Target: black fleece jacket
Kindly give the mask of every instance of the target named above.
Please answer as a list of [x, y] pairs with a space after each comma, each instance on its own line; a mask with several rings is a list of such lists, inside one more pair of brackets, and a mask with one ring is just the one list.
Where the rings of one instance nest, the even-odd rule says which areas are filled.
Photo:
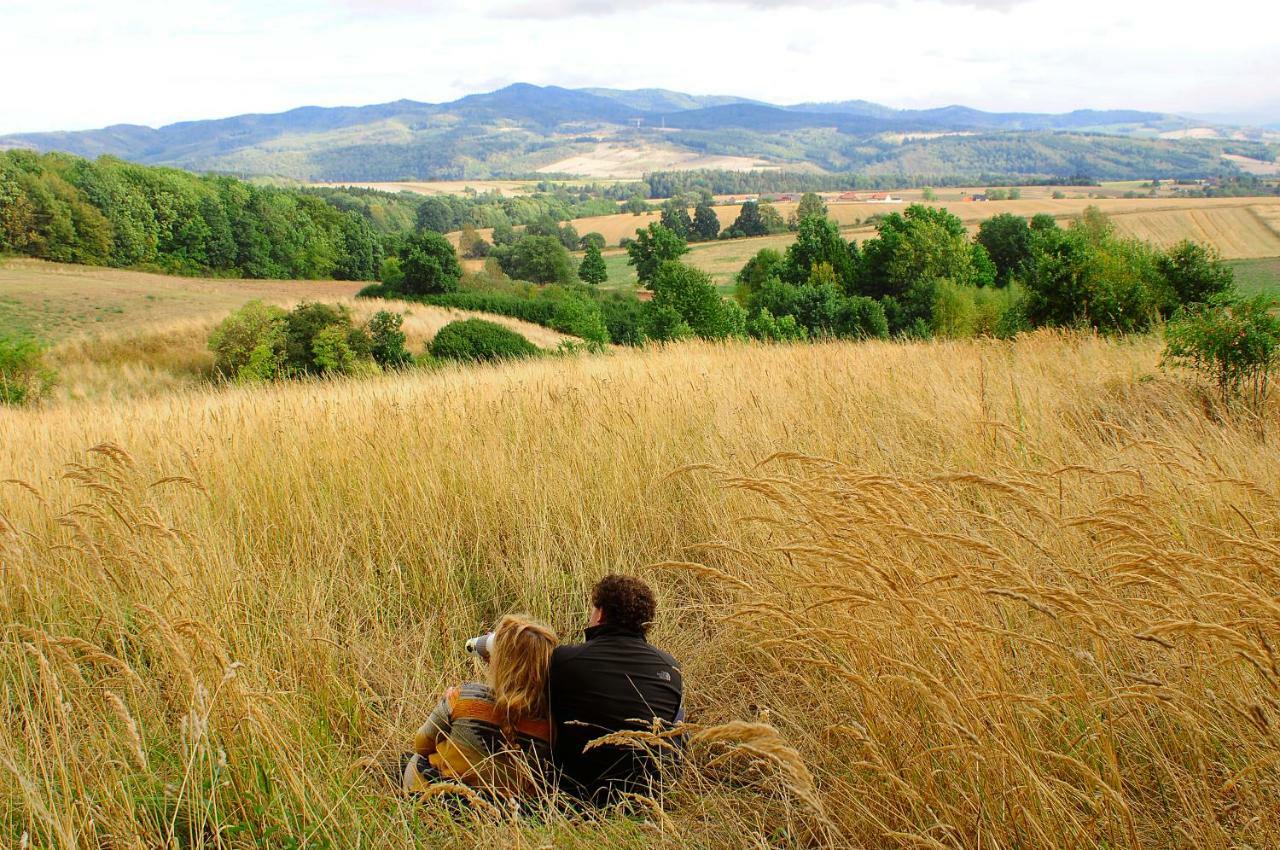
[[586, 629], [586, 643], [556, 647], [550, 667], [548, 692], [552, 723], [552, 755], [564, 790], [587, 801], [605, 805], [619, 792], [649, 792], [659, 773], [659, 764], [642, 749], [606, 745], [585, 751], [586, 744], [602, 735], [629, 729], [652, 730], [655, 717], [667, 726], [683, 719], [683, 684], [680, 669], [672, 656], [648, 643], [642, 633], [607, 624]]

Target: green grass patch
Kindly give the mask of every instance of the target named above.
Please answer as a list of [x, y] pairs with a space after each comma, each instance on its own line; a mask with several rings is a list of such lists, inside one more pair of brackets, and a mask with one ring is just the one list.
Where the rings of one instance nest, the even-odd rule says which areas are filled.
[[629, 257], [625, 251], [617, 251], [603, 254], [608, 275], [607, 279], [601, 285], [601, 289], [632, 290], [639, 284], [634, 267], [628, 263]]
[[1250, 297], [1265, 293], [1280, 298], [1280, 257], [1259, 259], [1235, 260], [1228, 262], [1234, 271], [1236, 288], [1240, 295]]

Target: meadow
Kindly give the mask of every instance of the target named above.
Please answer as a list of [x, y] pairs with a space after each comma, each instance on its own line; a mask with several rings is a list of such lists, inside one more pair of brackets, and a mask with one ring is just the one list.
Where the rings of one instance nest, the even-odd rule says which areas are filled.
[[[1158, 342], [1040, 332], [1008, 342], [845, 343], [787, 346], [693, 344], [500, 366], [261, 387], [184, 390], [127, 405], [91, 402], [0, 412], [0, 663], [6, 684], [0, 735], [0, 841], [10, 846], [157, 847], [1266, 847], [1280, 830], [1279, 663], [1280, 448], [1269, 428], [1223, 416], [1183, 381], [1160, 370]], [[661, 595], [655, 640], [681, 658], [690, 690], [690, 762], [663, 806], [586, 817], [549, 805], [523, 817], [479, 803], [467, 808], [397, 796], [387, 776], [442, 687], [471, 674], [461, 644], [507, 610], [528, 610], [575, 638], [593, 579], [615, 569], [644, 575]]]
[[[289, 308], [304, 300], [343, 304], [361, 322], [381, 308], [404, 314], [403, 328], [411, 351], [420, 352], [440, 328], [452, 321], [480, 316], [474, 312], [393, 301], [373, 302], [354, 298], [362, 283], [345, 281], [253, 280], [181, 277], [23, 259], [0, 260], [0, 334], [31, 334], [49, 346], [47, 362], [60, 376], [53, 392], [59, 400], [112, 399], [122, 401], [208, 385], [213, 378], [213, 355], [207, 343], [211, 330], [228, 314], [253, 299]], [[543, 349], [554, 349], [570, 337], [541, 326], [503, 316], [484, 314], [484, 318], [515, 330]]]
[[1235, 261], [1231, 263], [1235, 277], [1236, 288], [1244, 295], [1254, 295], [1268, 293], [1280, 299], [1280, 257], [1262, 259]]

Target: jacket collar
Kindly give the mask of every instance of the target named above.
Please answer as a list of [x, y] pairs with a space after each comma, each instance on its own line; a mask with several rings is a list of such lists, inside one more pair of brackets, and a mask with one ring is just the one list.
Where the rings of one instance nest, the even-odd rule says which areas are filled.
[[586, 642], [601, 637], [615, 636], [637, 638], [644, 640], [645, 636], [640, 630], [627, 628], [606, 622], [599, 625], [586, 628], [584, 632]]

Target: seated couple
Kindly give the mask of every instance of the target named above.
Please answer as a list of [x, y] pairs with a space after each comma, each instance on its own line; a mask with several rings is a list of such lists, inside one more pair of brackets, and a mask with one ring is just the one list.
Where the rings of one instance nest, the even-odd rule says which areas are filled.
[[683, 720], [683, 678], [673, 657], [648, 643], [644, 637], [656, 611], [653, 593], [643, 581], [613, 574], [597, 583], [592, 592], [592, 611], [583, 644], [558, 646], [553, 630], [519, 615], [503, 616], [488, 643], [488, 680], [450, 688], [414, 738], [414, 753], [403, 770], [403, 789], [420, 792], [436, 781], [460, 782], [498, 796], [529, 798], [554, 787], [584, 802], [605, 806], [625, 793], [653, 793], [663, 774], [663, 760], [642, 749], [613, 745], [586, 747], [591, 741], [617, 731], [666, 729]]

